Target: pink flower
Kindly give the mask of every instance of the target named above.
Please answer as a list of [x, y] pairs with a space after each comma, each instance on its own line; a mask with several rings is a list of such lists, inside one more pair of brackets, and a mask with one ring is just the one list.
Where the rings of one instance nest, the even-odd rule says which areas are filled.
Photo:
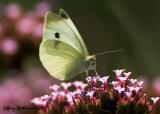
[[51, 89], [55, 91], [58, 91], [60, 88], [60, 86], [56, 84], [55, 85], [48, 87]]
[[118, 84], [120, 82], [117, 81], [113, 81], [110, 83], [114, 86]]
[[72, 84], [77, 88], [83, 89], [88, 85], [80, 81], [76, 81]]
[[119, 70], [113, 70], [113, 73], [114, 71], [117, 77], [118, 77], [122, 75], [122, 74], [125, 70], [126, 69], [123, 69]]
[[46, 95], [40, 97], [38, 98], [33, 98], [35, 99], [31, 100], [31, 103], [33, 103], [37, 105], [38, 106], [46, 106], [46, 105], [48, 101], [51, 97], [52, 96]]
[[114, 87], [114, 89], [118, 91], [119, 94], [124, 91], [125, 91], [125, 88], [121, 88], [119, 85], [118, 87]]
[[51, 98], [54, 100], [56, 100], [57, 96], [58, 96], [58, 92], [52, 92], [51, 94]]
[[65, 96], [67, 94], [63, 91], [60, 91], [59, 94], [61, 96]]
[[76, 90], [72, 92], [74, 93], [72, 94], [77, 95], [79, 95], [83, 92], [79, 89]]
[[105, 76], [101, 78], [97, 78], [99, 79], [97, 80], [103, 83], [106, 83], [109, 77], [110, 76]]
[[41, 23], [39, 23], [35, 25], [33, 30], [32, 33], [32, 34], [34, 38], [38, 38], [41, 39], [43, 30], [43, 24]]
[[92, 82], [96, 83], [97, 81], [100, 77], [99, 76], [96, 76], [92, 77], [87, 77], [86, 80], [88, 83], [91, 82]]
[[0, 47], [0, 52], [1, 50], [4, 54], [8, 55], [12, 55], [15, 54], [18, 50], [18, 45], [16, 41], [12, 38], [6, 38], [1, 42]]
[[94, 91], [88, 91], [86, 95], [87, 96], [91, 97], [89, 98], [93, 97], [94, 93]]
[[51, 98], [49, 95], [46, 95], [39, 97], [43, 100], [47, 100]]
[[5, 29], [4, 31], [5, 27], [1, 22], [0, 24], [0, 38], [4, 35]]
[[51, 10], [51, 8], [49, 4], [45, 2], [43, 2], [38, 4], [37, 5], [35, 11], [36, 15], [39, 17], [43, 17], [47, 11]]
[[34, 29], [36, 23], [36, 19], [33, 17], [29, 15], [25, 16], [18, 21], [16, 25], [16, 29], [19, 34], [24, 35], [28, 35], [32, 33]]
[[160, 98], [160, 97], [152, 97], [151, 100], [152, 100], [155, 105], [156, 103]]
[[10, 4], [6, 6], [4, 10], [5, 14], [9, 19], [13, 19], [14, 20], [19, 18], [22, 14], [22, 10], [20, 6], [18, 5], [20, 4], [12, 3], [14, 4]]
[[46, 106], [47, 102], [47, 100], [43, 100], [40, 98], [35, 98], [30, 102], [36, 104], [38, 106]]
[[153, 82], [153, 89], [154, 89], [156, 93], [160, 95], [160, 78], [158, 76]]
[[61, 85], [63, 88], [67, 90], [72, 84], [70, 83], [66, 83], [62, 82]]
[[134, 91], [138, 92], [141, 88], [142, 87], [136, 87], [128, 86], [128, 88], [130, 92]]
[[128, 77], [124, 77], [118, 76], [120, 77], [116, 77], [121, 81], [125, 81], [129, 78]]
[[131, 97], [132, 93], [130, 92], [125, 92], [125, 94], [127, 97]]
[[72, 92], [68, 92], [70, 93], [67, 93], [66, 97], [68, 102], [71, 103], [73, 103], [73, 96]]
[[132, 83], [130, 84], [133, 84], [137, 82], [137, 79], [130, 79], [128, 80]]
[[125, 72], [123, 73], [125, 77], [129, 77], [131, 74], [131, 72]]
[[2, 83], [1, 82], [0, 89], [0, 107], [3, 107], [8, 105], [13, 106], [28, 104], [30, 102], [28, 102], [31, 98], [32, 97], [31, 90], [29, 90], [29, 87], [28, 89], [22, 80], [15, 77], [16, 78], [12, 79], [11, 78], [7, 80]]
[[142, 86], [144, 83], [144, 81], [141, 81], [137, 82], [138, 86], [141, 87], [142, 87]]

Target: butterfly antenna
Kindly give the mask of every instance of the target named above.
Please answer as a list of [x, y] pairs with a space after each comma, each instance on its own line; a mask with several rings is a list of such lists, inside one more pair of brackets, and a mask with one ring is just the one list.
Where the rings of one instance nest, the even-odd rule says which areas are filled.
[[123, 51], [123, 49], [118, 49], [120, 50], [109, 51], [96, 54], [94, 55], [97, 56], [110, 53], [115, 53], [121, 51]]

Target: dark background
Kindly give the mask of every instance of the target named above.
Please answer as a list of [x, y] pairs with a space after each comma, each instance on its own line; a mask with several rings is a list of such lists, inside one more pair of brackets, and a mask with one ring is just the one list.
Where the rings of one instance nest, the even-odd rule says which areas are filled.
[[[35, 11], [37, 4], [44, 3], [48, 4], [48, 5], [53, 12], [57, 12], [61, 8], [67, 11], [77, 28], [81, 34], [87, 46], [90, 53], [93, 54], [102, 53], [100, 52], [122, 49], [124, 50], [120, 52], [103, 55], [97, 57], [97, 70], [100, 75], [112, 75], [112, 71], [116, 69], [125, 69], [132, 72], [133, 76], [132, 78], [139, 78], [144, 80], [146, 84], [146, 88], [149, 94], [160, 95], [160, 92], [157, 93], [156, 91], [160, 90], [160, 51], [159, 53], [160, 47], [160, 6], [160, 1], [156, 0], [149, 1], [139, 0], [130, 1], [126, 0], [76, 0], [31, 0], [33, 1], [25, 0], [0, 0], [0, 5], [1, 11], [0, 18], [0, 24], [4, 24], [2, 28], [5, 28], [2, 35], [0, 35], [0, 42], [4, 41], [6, 37], [14, 37], [14, 39], [18, 45], [18, 50], [13, 54], [6, 54], [0, 49], [0, 83], [2, 87], [0, 89], [3, 88], [6, 83], [10, 83], [10, 79], [14, 82], [10, 85], [20, 83], [29, 90], [31, 94], [28, 99], [41, 95], [45, 94], [47, 90], [44, 91], [43, 89], [38, 91], [39, 86], [37, 85], [34, 88], [32, 84], [39, 82], [39, 85], [45, 82], [44, 87], [46, 90], [49, 85], [59, 82], [58, 81], [50, 77], [44, 69], [39, 61], [38, 52], [39, 45], [41, 41], [41, 37], [36, 39], [33, 35], [29, 34], [25, 35], [17, 33], [17, 32], [14, 26], [16, 26], [17, 22], [29, 12], [32, 12], [32, 15], [37, 19], [39, 23], [43, 24], [43, 17], [36, 17]], [[11, 4], [15, 4], [15, 3], [19, 5], [23, 11], [18, 19], [9, 19], [5, 14], [5, 7]], [[14, 105], [15, 100], [11, 100], [12, 102]], [[4, 91], [0, 90], [0, 95], [2, 91]], [[42, 82], [38, 81], [41, 79]], [[152, 82], [148, 81], [151, 80]]]

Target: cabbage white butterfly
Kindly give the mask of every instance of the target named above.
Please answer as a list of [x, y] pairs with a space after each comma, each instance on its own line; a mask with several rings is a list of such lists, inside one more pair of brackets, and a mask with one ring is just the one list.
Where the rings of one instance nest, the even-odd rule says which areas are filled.
[[80, 34], [73, 23], [69, 16], [64, 10], [60, 9], [59, 11], [59, 15], [55, 14], [56, 13], [47, 12], [45, 16], [44, 27], [43, 33], [43, 37], [42, 41], [40, 45], [39, 53], [40, 59], [43, 65], [50, 75], [60, 80], [68, 80], [80, 73], [85, 72], [86, 70], [86, 75], [88, 75], [88, 71], [93, 69], [95, 70], [95, 74], [98, 75], [96, 71], [96, 58], [95, 56], [107, 53], [122, 51], [122, 49], [118, 50], [105, 52], [93, 55], [90, 55], [84, 42]]
[[50, 75], [58, 79], [62, 80], [66, 80], [70, 79], [78, 74], [86, 71], [91, 70], [96, 68], [96, 60], [95, 55], [89, 55], [89, 53], [83, 40], [80, 34], [73, 23], [69, 16], [64, 10], [60, 9], [59, 11], [59, 15], [55, 14], [56, 13], [47, 12], [45, 16], [44, 28], [43, 35], [43, 39], [40, 45], [39, 53], [40, 59], [43, 65]]

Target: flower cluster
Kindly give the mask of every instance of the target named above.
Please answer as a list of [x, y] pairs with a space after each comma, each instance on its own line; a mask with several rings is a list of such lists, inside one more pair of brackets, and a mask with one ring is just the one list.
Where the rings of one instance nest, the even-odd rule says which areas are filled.
[[67, 83], [62, 82], [60, 85], [54, 85], [49, 87], [54, 91], [49, 95], [45, 95], [40, 97], [34, 98], [31, 102], [36, 106], [41, 107], [40, 111], [39, 109], [40, 114], [150, 114], [150, 112], [154, 110], [157, 105], [160, 98], [158, 97], [153, 97], [151, 98], [152, 102], [148, 102], [147, 95], [142, 93], [142, 91], [143, 81], [139, 81], [136, 79], [128, 79], [132, 72], [125, 72], [125, 70], [115, 70], [115, 81], [109, 82], [108, 80], [109, 76], [99, 77], [101, 76], [91, 77], [87, 77], [86, 80], [87, 84], [80, 81], [71, 82]]
[[[16, 71], [9, 71], [3, 76], [6, 77], [0, 84], [0, 105], [1, 109], [0, 110], [0, 114], [35, 114], [34, 110], [20, 110], [6, 109], [3, 108], [7, 107], [14, 108], [18, 106], [26, 106], [31, 107], [30, 100], [32, 98], [36, 96], [41, 95], [47, 93], [49, 93], [49, 91], [47, 91], [48, 86], [54, 81], [56, 84], [56, 82], [53, 78], [49, 77], [48, 76], [48, 75], [37, 68], [33, 68], [29, 70], [24, 72]], [[36, 88], [40, 88], [39, 87], [41, 86], [40, 90]]]
[[[2, 4], [1, 6], [0, 15], [1, 13], [0, 20], [0, 53], [1, 59], [5, 60], [0, 62], [0, 63], [2, 68], [14, 67], [19, 64], [21, 65], [23, 58], [24, 57], [30, 53], [35, 54], [36, 51], [38, 54], [38, 49], [40, 41], [41, 41], [43, 26], [44, 15], [47, 11], [51, 10], [51, 5], [45, 2], [38, 2], [32, 10], [30, 9], [29, 11], [22, 8], [24, 7], [17, 3], [11, 3], [3, 6]], [[18, 59], [19, 62], [17, 62]], [[17, 63], [15, 63], [16, 60]]]

